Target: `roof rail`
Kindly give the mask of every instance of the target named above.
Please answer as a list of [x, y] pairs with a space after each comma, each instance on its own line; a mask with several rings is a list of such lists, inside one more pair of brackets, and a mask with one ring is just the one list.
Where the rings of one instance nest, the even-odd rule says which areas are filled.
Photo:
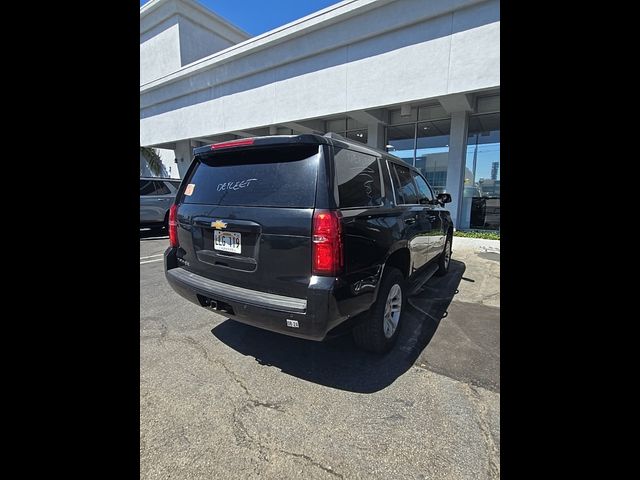
[[323, 137], [330, 138], [340, 139], [343, 140], [347, 140], [345, 137], [334, 132], [327, 132], [327, 133], [323, 135]]

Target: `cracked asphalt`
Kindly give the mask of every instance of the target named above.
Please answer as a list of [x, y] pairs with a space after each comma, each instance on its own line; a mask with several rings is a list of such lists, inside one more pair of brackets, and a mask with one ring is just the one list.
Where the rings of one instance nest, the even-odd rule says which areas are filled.
[[430, 479], [492, 479], [500, 477], [499, 279], [500, 275], [499, 242], [474, 242], [454, 237], [452, 269], [446, 277], [432, 279], [409, 301], [398, 343], [391, 353], [381, 357], [356, 350], [349, 335], [322, 343], [291, 338], [240, 324], [185, 301], [166, 284], [161, 256], [169, 240], [141, 230], [140, 245], [140, 476], [144, 479], [249, 479], [266, 478], [345, 479], [376, 478]]

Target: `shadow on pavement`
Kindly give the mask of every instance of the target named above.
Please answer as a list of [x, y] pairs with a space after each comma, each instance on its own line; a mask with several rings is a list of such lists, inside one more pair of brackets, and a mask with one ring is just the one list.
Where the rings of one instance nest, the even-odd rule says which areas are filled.
[[[349, 334], [323, 342], [313, 342], [263, 330], [228, 319], [213, 329], [212, 334], [225, 344], [244, 355], [252, 356], [262, 365], [275, 366], [285, 373], [315, 383], [342, 390], [363, 393], [372, 393], [387, 387], [412, 366], [433, 337], [457, 290], [466, 267], [464, 263], [452, 259], [449, 274], [443, 277], [433, 277], [427, 282], [429, 297], [424, 299], [424, 289], [409, 299], [403, 318], [402, 330], [393, 349], [385, 355], [378, 355], [358, 350]], [[411, 304], [414, 298], [421, 298], [420, 309], [414, 308]]]

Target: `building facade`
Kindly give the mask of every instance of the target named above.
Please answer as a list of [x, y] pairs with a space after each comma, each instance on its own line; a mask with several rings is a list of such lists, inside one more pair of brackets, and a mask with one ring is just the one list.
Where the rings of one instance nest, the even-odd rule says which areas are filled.
[[225, 140], [262, 135], [334, 132], [387, 151], [420, 168], [436, 191], [452, 193], [453, 202], [448, 205], [457, 228], [499, 229], [500, 179], [500, 9], [498, 0], [346, 0], [258, 36], [250, 36], [192, 0], [152, 0], [140, 8], [140, 144], [171, 151], [180, 176], [188, 169], [194, 147]]

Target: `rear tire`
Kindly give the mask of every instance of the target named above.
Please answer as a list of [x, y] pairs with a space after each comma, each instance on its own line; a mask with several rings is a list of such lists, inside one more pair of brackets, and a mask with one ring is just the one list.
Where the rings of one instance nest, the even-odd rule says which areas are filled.
[[451, 259], [452, 249], [452, 235], [447, 235], [443, 251], [440, 255], [438, 260], [438, 264], [439, 268], [436, 272], [436, 276], [444, 276], [448, 273]]
[[397, 269], [392, 267], [387, 269], [382, 279], [376, 303], [372, 307], [369, 312], [365, 313], [361, 322], [355, 326], [352, 332], [355, 343], [359, 348], [376, 353], [383, 353], [391, 349], [397, 339], [401, 326], [406, 298], [405, 280], [403, 274]]

